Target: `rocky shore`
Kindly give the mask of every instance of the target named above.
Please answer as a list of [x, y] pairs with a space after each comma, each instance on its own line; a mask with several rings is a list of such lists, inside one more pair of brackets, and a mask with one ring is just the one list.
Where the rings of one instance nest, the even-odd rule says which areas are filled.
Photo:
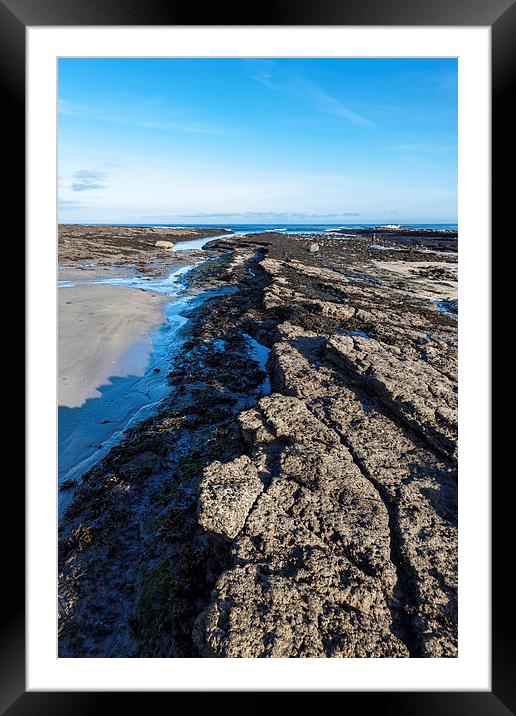
[[182, 241], [220, 235], [225, 230], [215, 229], [153, 227], [63, 224], [58, 226], [58, 240], [59, 260], [62, 265], [70, 264], [91, 263], [102, 266], [135, 266], [142, 272], [156, 271], [156, 262], [167, 264], [172, 257], [177, 262], [178, 256], [171, 257], [169, 249], [175, 244]]
[[274, 233], [224, 237], [208, 244], [211, 259], [197, 266], [186, 279], [196, 288], [227, 288], [190, 312], [184, 349], [174, 358], [168, 380], [174, 388], [156, 415], [127, 432], [122, 442], [82, 478], [61, 524], [59, 538], [59, 656], [68, 657], [457, 657], [457, 237], [451, 231], [442, 236], [355, 233], [348, 237], [303, 237]]

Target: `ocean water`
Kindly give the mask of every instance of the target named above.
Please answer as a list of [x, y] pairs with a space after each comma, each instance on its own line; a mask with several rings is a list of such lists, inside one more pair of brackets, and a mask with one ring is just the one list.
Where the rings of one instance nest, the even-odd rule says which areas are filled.
[[216, 223], [204, 224], [142, 223], [124, 223], [115, 225], [124, 226], [174, 228], [202, 228], [229, 229], [236, 233], [255, 233], [267, 231], [281, 231], [287, 233], [319, 233], [323, 234], [333, 229], [382, 228], [421, 228], [437, 230], [458, 230], [458, 223], [427, 223], [399, 224], [389, 223], [385, 224], [371, 223], [346, 223], [324, 224], [286, 224], [282, 223], [272, 224], [222, 224]]

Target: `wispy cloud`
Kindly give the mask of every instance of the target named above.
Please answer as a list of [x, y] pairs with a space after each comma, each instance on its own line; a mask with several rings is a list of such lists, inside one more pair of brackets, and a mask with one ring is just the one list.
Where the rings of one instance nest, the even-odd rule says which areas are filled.
[[281, 90], [282, 86], [273, 81], [274, 65], [274, 61], [267, 59], [254, 59], [250, 60], [244, 60], [250, 70], [250, 77], [254, 80], [272, 89]]
[[456, 148], [451, 145], [427, 142], [410, 143], [395, 145], [391, 148], [397, 152], [405, 162], [417, 168], [424, 169], [432, 169], [436, 164], [436, 162], [441, 161], [442, 157], [448, 153], [456, 152]]
[[105, 180], [109, 174], [107, 172], [92, 170], [78, 170], [73, 176], [74, 180], [71, 185], [71, 189], [75, 192], [79, 192], [93, 190], [102, 189], [106, 187]]
[[446, 72], [437, 80], [438, 86], [442, 89], [448, 90], [457, 91], [458, 85], [458, 75], [457, 70], [455, 67], [454, 70]]
[[349, 108], [338, 99], [327, 92], [320, 86], [303, 76], [278, 68], [274, 61], [267, 59], [263, 60], [245, 60], [250, 71], [250, 78], [274, 90], [284, 92], [309, 101], [319, 111], [332, 115], [356, 125], [366, 127], [376, 126], [374, 122]]
[[73, 209], [78, 208], [83, 206], [82, 202], [78, 201], [59, 199], [58, 201], [58, 205], [60, 209]]
[[[192, 133], [218, 134], [224, 131], [221, 127], [209, 123], [171, 118], [164, 113], [162, 109], [157, 109], [154, 102], [151, 107], [145, 107], [143, 102], [135, 102], [133, 106], [122, 105], [112, 108], [108, 111], [91, 106], [73, 102], [60, 98], [58, 108], [59, 113], [66, 116], [79, 117], [129, 126], [155, 130]], [[153, 116], [142, 116], [145, 114]]]
[[250, 211], [218, 212], [207, 212], [181, 213], [154, 215], [146, 215], [137, 218], [145, 219], [162, 220], [172, 220], [193, 219], [197, 220], [202, 219], [231, 219], [258, 220], [279, 221], [291, 220], [300, 221], [317, 220], [324, 219], [354, 217], [360, 216], [359, 212], [314, 213], [303, 212], [273, 211]]
[[334, 97], [326, 92], [316, 84], [305, 78], [296, 75], [294, 81], [300, 91], [310, 98], [317, 109], [324, 112], [346, 120], [356, 125], [367, 127], [374, 127], [374, 122], [350, 109]]
[[422, 143], [403, 144], [397, 145], [394, 148], [401, 152], [407, 153], [428, 154], [441, 154], [451, 150], [451, 146], [447, 145], [420, 142]]

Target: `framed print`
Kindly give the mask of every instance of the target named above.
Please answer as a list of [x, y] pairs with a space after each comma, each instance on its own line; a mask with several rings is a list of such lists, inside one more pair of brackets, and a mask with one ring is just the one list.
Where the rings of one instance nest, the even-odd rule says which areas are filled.
[[491, 465], [490, 310], [491, 239], [510, 198], [499, 168], [510, 161], [512, 148], [506, 102], [512, 86], [514, 3], [387, 3], [276, 7], [229, 17], [223, 9], [194, 20], [188, 10], [164, 3], [90, 4], [1, 0], [2, 51], [9, 140], [28, 151], [12, 170], [12, 199], [26, 219], [27, 335], [27, 392], [26, 561], [21, 553], [22, 495], [15, 496], [8, 528], [15, 574], [3, 643], [4, 710], [11, 713], [88, 711], [130, 694], [166, 698], [169, 691], [340, 691], [396, 714], [500, 714], [516, 712], [512, 605], [500, 575], [507, 573], [508, 505]]

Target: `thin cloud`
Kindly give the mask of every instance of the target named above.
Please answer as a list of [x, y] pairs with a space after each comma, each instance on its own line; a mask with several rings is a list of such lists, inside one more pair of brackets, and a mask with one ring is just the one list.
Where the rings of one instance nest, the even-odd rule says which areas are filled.
[[346, 120], [358, 126], [371, 127], [375, 126], [373, 122], [367, 118], [353, 111], [313, 82], [297, 75], [294, 81], [301, 91], [312, 100], [313, 104], [318, 110]]
[[[167, 118], [149, 118], [131, 115], [132, 108], [120, 107], [113, 111], [106, 112], [88, 105], [84, 105], [60, 98], [58, 108], [59, 113], [66, 116], [87, 118], [99, 121], [155, 130], [191, 133], [219, 134], [225, 130], [215, 125], [198, 121], [179, 120]], [[149, 111], [156, 112], [155, 108]]]
[[60, 209], [66, 209], [79, 208], [83, 206], [82, 202], [70, 200], [60, 199], [58, 201], [58, 205]]
[[71, 189], [75, 192], [79, 192], [106, 188], [105, 180], [108, 176], [107, 172], [92, 170], [79, 170], [74, 175], [75, 180], [71, 185]]
[[250, 70], [250, 77], [254, 80], [272, 89], [279, 90], [283, 88], [278, 84], [273, 81], [274, 64], [273, 60], [264, 59], [248, 60], [243, 60], [248, 66]]
[[456, 67], [455, 70], [443, 74], [438, 80], [438, 85], [440, 89], [450, 89], [457, 92], [458, 84], [458, 75]]
[[355, 112], [315, 83], [302, 76], [283, 70], [279, 70], [273, 60], [257, 60], [253, 61], [246, 61], [250, 70], [250, 78], [269, 88], [296, 96], [305, 100], [308, 98], [317, 110], [338, 117], [358, 126], [369, 127], [376, 126], [373, 121]]
[[355, 217], [360, 216], [360, 212], [344, 212], [322, 213], [264, 211], [230, 212], [217, 212], [212, 212], [179, 213], [160, 215], [146, 215], [138, 218], [144, 219], [165, 220], [198, 219], [212, 219], [216, 218], [225, 219], [237, 218], [254, 219], [285, 220], [287, 219], [304, 220], [325, 219], [336, 218]]
[[436, 167], [438, 162], [446, 153], [452, 153], [457, 150], [451, 145], [437, 144], [421, 142], [415, 143], [395, 145], [393, 148], [401, 157], [404, 162], [419, 169], [426, 170], [430, 170]]
[[448, 145], [425, 143], [404, 144], [396, 145], [394, 148], [401, 152], [407, 153], [428, 154], [441, 154], [447, 151], [451, 151], [452, 147]]

